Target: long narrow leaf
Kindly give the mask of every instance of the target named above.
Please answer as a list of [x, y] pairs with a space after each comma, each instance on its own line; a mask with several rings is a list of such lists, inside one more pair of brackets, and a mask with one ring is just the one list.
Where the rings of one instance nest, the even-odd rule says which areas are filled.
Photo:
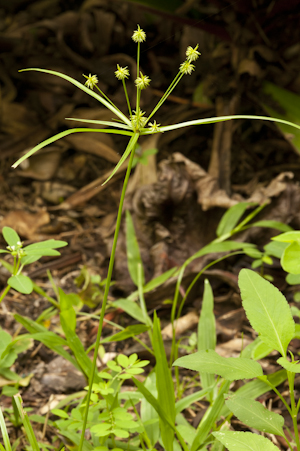
[[[188, 121], [177, 124], [170, 125], [161, 127], [159, 127], [160, 132], [164, 132], [182, 128], [195, 125], [201, 125], [226, 121], [231, 120], [241, 119], [260, 120], [279, 123], [285, 124], [300, 130], [300, 126], [291, 122], [285, 120], [272, 117], [263, 116], [245, 115], [233, 115], [231, 116], [226, 116], [214, 117], [203, 119]], [[141, 134], [145, 135], [148, 134], [152, 134], [151, 130], [144, 130]]]
[[212, 405], [206, 413], [198, 426], [198, 431], [191, 448], [191, 451], [196, 451], [202, 443], [203, 444], [218, 418], [221, 410], [224, 404], [224, 395], [228, 392], [230, 385], [230, 381], [223, 381], [222, 385], [217, 396]]
[[[173, 380], [172, 379], [170, 370], [168, 366], [167, 360], [161, 333], [159, 320], [154, 312], [153, 333], [153, 348], [156, 360], [156, 366], [155, 366], [157, 386], [158, 396], [158, 402], [163, 408], [166, 415], [169, 419], [169, 422], [174, 425], [175, 423], [175, 400]], [[160, 421], [161, 433], [162, 438], [166, 451], [173, 451], [173, 446], [174, 432], [170, 426], [163, 421]]]
[[133, 150], [134, 152], [134, 148], [138, 140], [139, 136], [139, 134], [137, 133], [132, 136], [126, 148], [124, 153], [119, 161], [113, 170], [111, 174], [102, 185], [105, 185], [113, 176], [121, 166], [126, 159]]
[[25, 431], [29, 442], [33, 451], [40, 451], [37, 440], [36, 438], [30, 422], [27, 414], [24, 409], [23, 409], [21, 396], [18, 394], [14, 396], [14, 399], [19, 413], [22, 420]]
[[[213, 313], [214, 304], [213, 293], [208, 279], [205, 279], [204, 284], [204, 290], [201, 311], [198, 326], [198, 351], [211, 349], [214, 350], [216, 345], [216, 328], [214, 312]], [[214, 374], [204, 373], [206, 372], [201, 372], [200, 375], [202, 388], [205, 389], [213, 385], [214, 381]], [[210, 401], [212, 398], [210, 395]]]
[[20, 70], [20, 72], [31, 71], [35, 71], [49, 74], [57, 76], [68, 81], [86, 93], [100, 102], [107, 108], [110, 110], [117, 116], [126, 124], [131, 127], [131, 123], [129, 119], [122, 113], [117, 109], [113, 107], [110, 103], [98, 94], [92, 90], [76, 80], [69, 76], [55, 71], [37, 68], [29, 68]]
[[122, 123], [116, 122], [105, 121], [99, 120], [84, 119], [76, 118], [66, 118], [64, 119], [78, 122], [95, 124], [100, 125], [108, 126], [122, 129], [127, 130], [131, 130], [131, 127]]
[[5, 450], [6, 451], [12, 451], [12, 450], [8, 434], [6, 426], [4, 417], [2, 411], [1, 407], [0, 409], [0, 427], [3, 439]]
[[246, 210], [250, 205], [255, 205], [254, 203], [248, 202], [241, 202], [237, 204], [228, 209], [222, 217], [217, 228], [216, 234], [219, 237], [223, 235], [231, 232], [237, 224], [240, 219]]
[[118, 130], [100, 129], [78, 128], [74, 128], [76, 129], [66, 130], [55, 135], [45, 140], [36, 146], [28, 152], [15, 162], [12, 166], [14, 168], [18, 167], [22, 162], [34, 154], [34, 153], [48, 145], [64, 137], [74, 133], [88, 132], [107, 133], [120, 134], [128, 136], [132, 136], [134, 133], [125, 131]]

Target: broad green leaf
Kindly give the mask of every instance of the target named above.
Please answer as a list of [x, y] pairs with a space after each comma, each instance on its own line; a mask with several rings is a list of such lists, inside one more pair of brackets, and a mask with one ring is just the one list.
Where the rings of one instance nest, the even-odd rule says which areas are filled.
[[51, 240], [47, 240], [42, 242], [36, 243], [34, 243], [25, 247], [24, 246], [24, 250], [28, 256], [36, 255], [43, 256], [57, 256], [61, 253], [55, 250], [56, 248], [60, 248], [65, 246], [69, 243], [52, 239]]
[[273, 350], [273, 348], [267, 345], [267, 344], [260, 340], [260, 339], [258, 336], [259, 340], [253, 348], [251, 357], [255, 360], [260, 360], [264, 358], [270, 354]]
[[[175, 424], [175, 398], [173, 381], [166, 357], [164, 345], [162, 338], [159, 319], [157, 317], [156, 312], [154, 312], [153, 333], [153, 346], [156, 362], [155, 370], [156, 374], [156, 380], [158, 396], [158, 402], [162, 407], [171, 424]], [[168, 424], [161, 420], [160, 419], [161, 438], [167, 451], [173, 451], [174, 430]]]
[[236, 396], [232, 396], [224, 402], [232, 413], [247, 426], [258, 430], [264, 432], [281, 436], [284, 436], [283, 428], [284, 422], [284, 418], [280, 415], [267, 409], [259, 402], [248, 398]]
[[299, 360], [292, 362], [288, 361], [286, 357], [282, 357], [278, 359], [277, 362], [279, 364], [285, 369], [290, 372], [296, 373], [300, 373], [300, 362]]
[[17, 246], [21, 241], [21, 240], [18, 234], [12, 228], [5, 226], [4, 226], [2, 230], [2, 234], [5, 240], [9, 246]]
[[213, 432], [212, 434], [230, 451], [278, 451], [278, 449], [270, 440], [265, 437], [249, 432], [242, 432], [227, 431], [223, 432]]
[[19, 275], [14, 275], [9, 278], [7, 282], [8, 284], [9, 285], [17, 291], [23, 294], [30, 294], [33, 290], [33, 286], [32, 282], [30, 278], [21, 274]]
[[197, 430], [197, 434], [192, 444], [191, 451], [195, 451], [198, 450], [199, 446], [203, 444], [218, 419], [223, 406], [224, 406], [224, 395], [227, 394], [230, 387], [230, 381], [223, 381], [220, 389], [217, 396], [212, 405], [208, 408], [198, 426]]
[[278, 221], [268, 220], [262, 220], [254, 223], [251, 223], [251, 227], [261, 227], [272, 228], [283, 232], [287, 232], [293, 230], [291, 227], [286, 224], [283, 223]]
[[264, 248], [265, 252], [269, 255], [276, 257], [280, 259], [285, 249], [288, 245], [288, 243], [279, 242], [275, 242], [273, 241], [264, 246]]
[[299, 285], [300, 283], [300, 274], [288, 274], [286, 277], [286, 282], [290, 285]]
[[139, 325], [133, 325], [129, 326], [123, 330], [111, 336], [105, 338], [105, 339], [101, 340], [101, 343], [112, 342], [119, 342], [138, 335], [148, 330], [149, 326], [141, 324], [137, 324]]
[[226, 234], [231, 232], [235, 227], [240, 219], [241, 218], [248, 207], [251, 206], [255, 205], [255, 203], [247, 202], [241, 202], [229, 208], [222, 217], [217, 229], [216, 233], [218, 237], [219, 237]]
[[123, 310], [130, 316], [135, 319], [143, 323], [145, 322], [145, 319], [142, 311], [139, 305], [135, 302], [128, 299], [121, 299], [113, 302], [112, 305]]
[[286, 232], [274, 237], [272, 237], [272, 240], [286, 243], [293, 243], [291, 242], [300, 240], [300, 231], [288, 231], [290, 232]]
[[288, 344], [294, 336], [295, 326], [288, 303], [282, 293], [272, 284], [253, 271], [246, 269], [241, 269], [239, 276], [239, 285], [244, 309], [252, 327], [255, 331], [259, 333], [262, 341], [285, 356]]
[[[299, 125], [300, 109], [300, 98], [297, 94], [276, 85], [266, 80], [263, 85], [263, 93], [272, 96], [272, 104], [266, 102], [265, 100], [262, 104], [266, 111], [271, 115], [275, 117], [290, 121]], [[294, 129], [295, 128], [285, 124], [277, 124], [278, 127], [284, 135], [288, 136], [288, 138], [298, 151], [300, 152], [300, 131]]]
[[25, 266], [39, 260], [43, 255], [36, 254], [34, 255], [25, 255], [25, 256], [21, 258], [21, 264]]
[[281, 260], [281, 265], [283, 269], [287, 272], [294, 274], [300, 274], [300, 245], [298, 241], [293, 242], [287, 246], [282, 255]]
[[193, 354], [182, 357], [176, 360], [173, 364], [173, 366], [178, 366], [190, 369], [195, 371], [211, 373], [222, 377], [227, 380], [249, 379], [261, 376], [263, 376], [262, 368], [258, 363], [246, 358], [226, 358], [219, 355], [214, 350], [210, 350], [206, 351], [200, 351]]
[[[204, 290], [201, 311], [199, 320], [198, 325], [198, 351], [205, 351], [209, 349], [215, 350], [216, 344], [216, 328], [214, 312], [213, 313], [214, 304], [213, 293], [208, 279], [205, 279], [204, 284]], [[213, 385], [215, 379], [214, 374], [204, 372], [200, 374], [202, 388], [205, 389]]]
[[[126, 209], [126, 239], [127, 257], [127, 261], [129, 273], [132, 280], [137, 287], [138, 285], [138, 264], [140, 264], [143, 270], [143, 263], [141, 258], [140, 253], [139, 247], [135, 232], [133, 221], [130, 212]], [[142, 269], [142, 283], [144, 286], [144, 272]]]

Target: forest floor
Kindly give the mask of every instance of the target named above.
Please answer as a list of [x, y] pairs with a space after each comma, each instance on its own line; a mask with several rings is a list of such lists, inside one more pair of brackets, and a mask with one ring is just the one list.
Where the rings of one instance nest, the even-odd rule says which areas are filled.
[[[127, 137], [96, 133], [71, 135], [50, 145], [14, 170], [10, 167], [22, 154], [51, 136], [75, 125], [64, 118], [111, 120], [113, 115], [95, 100], [60, 78], [36, 72], [17, 72], [24, 68], [42, 68], [60, 71], [84, 83], [83, 75], [97, 74], [100, 88], [125, 112], [126, 102], [121, 83], [114, 76], [117, 63], [136, 73], [136, 48], [130, 37], [138, 24], [147, 32], [147, 42], [142, 45], [141, 70], [151, 78], [151, 86], [142, 93], [142, 111], [151, 111], [177, 72], [188, 45], [198, 45], [201, 55], [191, 76], [186, 75], [155, 117], [157, 123], [164, 125], [202, 118], [235, 114], [267, 115], [266, 106], [278, 107], [268, 94], [268, 86], [283, 88], [300, 95], [300, 14], [298, 1], [239, 1], [189, 2], [174, 12], [163, 13], [137, 4], [114, 0], [76, 1], [14, 0], [5, 6], [0, 0], [0, 150], [0, 226], [14, 227], [26, 244], [51, 238], [68, 241], [68, 246], [61, 250], [61, 257], [45, 258], [29, 267], [27, 274], [50, 296], [56, 297], [46, 271], [50, 270], [55, 284], [66, 292], [78, 294], [84, 303], [83, 312], [100, 312], [103, 287], [88, 281], [91, 276], [100, 275], [102, 282], [106, 277], [118, 206], [126, 165], [105, 185], [101, 184], [119, 160], [126, 146]], [[280, 221], [300, 230], [300, 148], [290, 134], [284, 133], [273, 123], [254, 120], [238, 120], [187, 128], [144, 138], [138, 152], [138, 162], [130, 181], [124, 207], [132, 213], [147, 281], [173, 267], [179, 267], [193, 254], [214, 239], [219, 222], [226, 209], [241, 201], [265, 206], [255, 219]], [[242, 307], [237, 280], [240, 268], [251, 267], [252, 259], [241, 253], [206, 270], [188, 297], [182, 313], [189, 321], [181, 334], [186, 337], [196, 330], [201, 304], [204, 277], [209, 279], [213, 288], [219, 352], [226, 356], [239, 356], [243, 333], [245, 342], [254, 340], [254, 336]], [[33, 341], [32, 347], [20, 355], [12, 370], [23, 376], [33, 375], [21, 390], [25, 406], [33, 407], [35, 412], [46, 413], [50, 395], [61, 396], [83, 389], [86, 383], [42, 344]], [[23, 295], [11, 290], [0, 306], [0, 326], [14, 336], [24, 331], [12, 316], [15, 312], [36, 320], [51, 304], [39, 294]], [[125, 298], [136, 289], [128, 273], [124, 225], [122, 226], [109, 301]], [[156, 310], [164, 328], [170, 321], [170, 300], [174, 295], [175, 280], [145, 296], [149, 312]], [[297, 287], [288, 285], [277, 258], [263, 269], [292, 304]], [[261, 249], [278, 230], [254, 227], [234, 238], [256, 244]], [[97, 321], [86, 316], [78, 326], [78, 333], [86, 349], [96, 340]], [[187, 269], [181, 291], [203, 267], [219, 256], [215, 254], [195, 260]], [[112, 353], [142, 352], [129, 341], [105, 345], [106, 351]], [[110, 308], [105, 318], [125, 326], [136, 322], [122, 311]], [[277, 397], [267, 393], [262, 400], [268, 405], [272, 399], [273, 407], [285, 415], [284, 407]], [[276, 356], [271, 354], [264, 362], [264, 371], [268, 373], [276, 370]], [[129, 95], [134, 104], [134, 74], [127, 82]], [[8, 272], [0, 265], [0, 285], [5, 287]], [[203, 405], [190, 421], [198, 425], [204, 411]], [[106, 321], [102, 335], [107, 336], [117, 331]], [[141, 163], [142, 153], [150, 149], [158, 150], [147, 157], [146, 166]], [[57, 330], [58, 319], [54, 316], [49, 321], [49, 330]], [[1, 406], [10, 407], [10, 397], [2, 395]], [[299, 390], [300, 379], [297, 375], [295, 383]], [[298, 341], [294, 340], [293, 345], [297, 351]]]

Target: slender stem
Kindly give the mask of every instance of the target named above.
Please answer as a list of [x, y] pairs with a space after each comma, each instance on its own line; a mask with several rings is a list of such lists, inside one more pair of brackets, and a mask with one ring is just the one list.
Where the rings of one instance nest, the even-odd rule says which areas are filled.
[[[92, 369], [89, 382], [89, 387], [88, 392], [86, 398], [86, 402], [84, 414], [83, 423], [80, 441], [78, 451], [82, 451], [89, 409], [89, 405], [92, 391], [92, 387], [95, 375], [97, 358], [99, 349], [102, 331], [104, 317], [108, 296], [114, 263], [117, 243], [121, 222], [123, 205], [125, 197], [128, 182], [131, 171], [132, 165], [133, 160], [135, 152], [135, 145], [131, 152], [129, 161], [123, 185], [119, 206], [116, 225], [113, 243], [107, 277], [101, 312], [98, 329], [92, 365]], [[139, 134], [135, 134], [131, 139], [137, 142]]]
[[95, 86], [97, 90], [98, 88], [98, 90], [103, 97], [117, 110], [121, 113], [122, 113], [118, 107], [116, 107], [116, 106], [105, 94], [96, 84]]
[[2, 301], [9, 291], [11, 287], [10, 285], [7, 285], [5, 289], [3, 291], [0, 297], [0, 304]]
[[281, 394], [277, 389], [269, 380], [264, 378], [265, 377], [257, 377], [257, 379], [267, 384], [277, 395], [281, 400], [287, 409], [289, 413], [291, 416], [292, 418], [292, 412], [290, 407]]
[[127, 103], [130, 117], [132, 120], [132, 112], [130, 103], [127, 90], [125, 81], [123, 78], [122, 81], [124, 90]]
[[294, 385], [295, 373], [288, 371], [287, 372], [288, 380], [289, 384], [289, 388], [291, 403], [291, 411], [292, 411], [291, 415], [293, 423], [295, 439], [297, 448], [298, 451], [300, 451], [300, 444], [298, 427], [297, 422], [297, 410], [294, 393]]
[[180, 81], [184, 74], [183, 74], [180, 72], [179, 72], [174, 79], [159, 101], [152, 111], [147, 120], [147, 123], [151, 118], [161, 106]]

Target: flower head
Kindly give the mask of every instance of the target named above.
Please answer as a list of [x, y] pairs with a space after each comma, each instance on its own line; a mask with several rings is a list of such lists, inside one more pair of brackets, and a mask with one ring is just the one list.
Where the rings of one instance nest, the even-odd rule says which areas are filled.
[[187, 60], [182, 63], [181, 64], [179, 70], [181, 73], [191, 75], [191, 74], [195, 68], [195, 66], [189, 61]]
[[117, 66], [117, 70], [115, 71], [115, 75], [118, 80], [122, 80], [128, 78], [130, 74], [129, 73], [128, 66], [124, 67], [120, 67], [118, 63]]
[[198, 50], [197, 52], [198, 47], [198, 43], [195, 48], [194, 48], [190, 46], [189, 45], [186, 51], [187, 60], [188, 62], [192, 62], [197, 60], [201, 54]]
[[134, 110], [131, 119], [133, 127], [138, 129], [142, 128], [146, 125], [147, 119], [147, 117], [144, 117], [145, 114], [146, 113], [140, 110], [139, 109], [138, 115]]
[[87, 76], [83, 74], [83, 76], [88, 80], [85, 82], [85, 86], [86, 86], [92, 90], [93, 90], [93, 87], [98, 83], [98, 79], [97, 75], [93, 75], [89, 74], [89, 76]]
[[155, 119], [153, 122], [154, 123], [149, 123], [149, 125], [151, 132], [160, 132], [160, 129], [159, 128], [161, 124], [157, 124]]
[[138, 24], [138, 29], [134, 31], [133, 35], [132, 36], [133, 41], [137, 43], [140, 43], [146, 40], [146, 33], [141, 29], [139, 25]]
[[135, 83], [136, 87], [140, 89], [141, 90], [147, 88], [149, 86], [151, 79], [147, 76], [142, 74], [142, 72], [140, 72], [140, 77], [137, 77], [136, 81], [135, 79]]

